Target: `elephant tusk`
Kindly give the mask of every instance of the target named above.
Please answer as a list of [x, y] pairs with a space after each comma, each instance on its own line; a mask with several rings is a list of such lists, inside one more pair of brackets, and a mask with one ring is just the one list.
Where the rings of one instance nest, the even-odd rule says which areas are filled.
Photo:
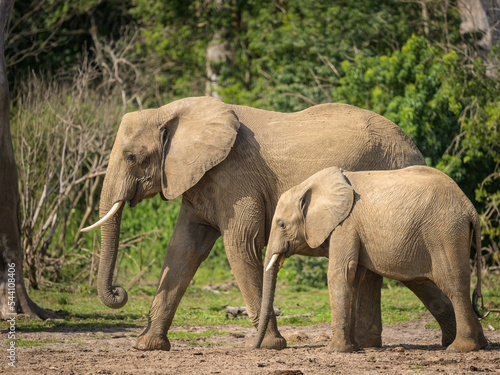
[[123, 201], [118, 201], [120, 202], [116, 202], [104, 217], [94, 224], [85, 228], [81, 229], [81, 232], [88, 232], [93, 230], [96, 229], [101, 226], [105, 223], [119, 210], [123, 203]]
[[[266, 272], [268, 272], [276, 261], [282, 254], [273, 254], [273, 255], [265, 271]], [[280, 265], [280, 269], [284, 260], [284, 256]]]

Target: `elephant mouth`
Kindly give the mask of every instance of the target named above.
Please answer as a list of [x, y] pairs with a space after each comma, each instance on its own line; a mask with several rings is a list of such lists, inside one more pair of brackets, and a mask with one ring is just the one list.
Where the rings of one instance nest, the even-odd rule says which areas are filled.
[[129, 200], [130, 204], [130, 207], [134, 207], [139, 204], [142, 200], [147, 199], [153, 198], [154, 197], [159, 193], [161, 194], [160, 195], [163, 200], [167, 200], [163, 195], [161, 191], [159, 192], [154, 192], [144, 193], [144, 190], [136, 187], [136, 191], [133, 198]]
[[133, 208], [139, 204], [143, 199], [144, 198], [141, 198], [136, 195], [133, 199], [129, 201], [131, 209], [132, 208]]
[[140, 188], [139, 184], [136, 184], [135, 187], [134, 191], [133, 196], [132, 198], [128, 200], [131, 208], [132, 208], [138, 205], [143, 199], [139, 193]]

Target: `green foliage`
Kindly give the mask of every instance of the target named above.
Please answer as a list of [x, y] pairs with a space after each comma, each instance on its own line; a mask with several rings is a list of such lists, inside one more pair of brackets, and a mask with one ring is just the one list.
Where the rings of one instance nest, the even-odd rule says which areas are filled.
[[328, 259], [324, 258], [297, 256], [294, 256], [287, 259], [284, 264], [278, 275], [279, 279], [292, 284], [297, 291], [309, 290], [311, 288], [321, 288], [327, 286], [327, 277]]
[[406, 134], [412, 138], [432, 166], [436, 165], [460, 129], [458, 118], [463, 107], [458, 95], [463, 81], [463, 72], [460, 68], [460, 58], [455, 52], [445, 53], [437, 47], [432, 47], [425, 38], [412, 36], [400, 50], [388, 55], [369, 57], [357, 54], [354, 62], [343, 61], [342, 68], [344, 74], [333, 94], [340, 101], [370, 109], [385, 116], [403, 128]]
[[[227, 101], [286, 112], [301, 110], [313, 104], [337, 100], [331, 91], [341, 77], [340, 68], [342, 61], [352, 59], [355, 55], [372, 56], [389, 53], [403, 45], [413, 32], [422, 32], [420, 9], [415, 3], [396, 1], [338, 1], [332, 2], [291, 0], [274, 3], [253, 1], [254, 6], [242, 12], [241, 17], [246, 23], [246, 29], [236, 36], [235, 47], [235, 64], [225, 71], [220, 80], [223, 88], [219, 91]], [[433, 33], [440, 42], [443, 35], [442, 12], [432, 9], [429, 21]], [[457, 27], [459, 20], [456, 12], [450, 11], [448, 15], [448, 23]], [[245, 45], [240, 49], [237, 43]]]

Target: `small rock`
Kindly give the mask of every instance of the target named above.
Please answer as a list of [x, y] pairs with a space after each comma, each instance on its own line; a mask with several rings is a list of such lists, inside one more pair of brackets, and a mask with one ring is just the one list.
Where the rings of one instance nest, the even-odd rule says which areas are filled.
[[403, 346], [400, 346], [393, 348], [393, 352], [405, 352], [405, 348]]
[[230, 318], [228, 317], [230, 316], [237, 319], [238, 315], [244, 316], [248, 316], [247, 312], [246, 307], [237, 307], [227, 306], [226, 309], [226, 319]]

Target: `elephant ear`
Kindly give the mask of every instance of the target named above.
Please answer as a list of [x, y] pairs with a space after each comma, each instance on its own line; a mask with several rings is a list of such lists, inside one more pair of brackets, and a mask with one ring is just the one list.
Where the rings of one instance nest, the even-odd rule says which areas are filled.
[[162, 145], [162, 194], [167, 199], [174, 199], [195, 185], [203, 176], [206, 172], [224, 160], [228, 155], [235, 141], [240, 124], [236, 115], [229, 106], [214, 98], [208, 97], [197, 97], [178, 100], [160, 108], [160, 118], [168, 119], [160, 125], [160, 141]]
[[299, 204], [302, 213], [304, 224], [305, 239], [311, 248], [317, 248], [324, 242], [331, 233], [349, 214], [354, 202], [354, 190], [345, 178], [340, 169], [335, 167], [322, 170], [303, 182], [305, 188], [300, 195]]

